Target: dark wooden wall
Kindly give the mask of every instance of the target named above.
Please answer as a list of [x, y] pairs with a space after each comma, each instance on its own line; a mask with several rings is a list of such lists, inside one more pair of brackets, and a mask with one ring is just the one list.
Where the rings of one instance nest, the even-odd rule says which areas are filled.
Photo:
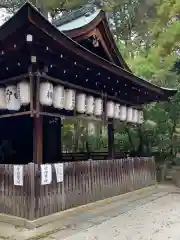
[[[18, 116], [16, 117], [6, 118], [0, 119], [0, 159], [1, 163], [12, 164], [26, 164], [33, 161], [33, 122], [31, 117], [27, 116]], [[3, 160], [3, 156], [4, 154], [4, 158]]]

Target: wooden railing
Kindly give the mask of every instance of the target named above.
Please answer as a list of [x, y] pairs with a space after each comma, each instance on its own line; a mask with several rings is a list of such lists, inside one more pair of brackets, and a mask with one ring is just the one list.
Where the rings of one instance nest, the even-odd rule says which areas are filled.
[[39, 167], [32, 163], [24, 166], [24, 185], [21, 187], [13, 185], [13, 165], [0, 165], [0, 212], [25, 218], [32, 220], [41, 217], [67, 209], [92, 202], [117, 195], [155, 184], [156, 181], [154, 159], [152, 158], [129, 158], [125, 159], [105, 160], [94, 161], [64, 162], [64, 181], [61, 183], [57, 183], [56, 179], [54, 165], [53, 168], [53, 179], [51, 184], [47, 185], [40, 185], [40, 174]]
[[[65, 152], [61, 154], [61, 160], [62, 162], [77, 161], [87, 161], [88, 159], [97, 160], [105, 160], [109, 159], [108, 152], [76, 152], [72, 152], [65, 153]], [[132, 153], [126, 152], [115, 152], [114, 154], [114, 158], [116, 159], [125, 158], [125, 157], [130, 155]]]

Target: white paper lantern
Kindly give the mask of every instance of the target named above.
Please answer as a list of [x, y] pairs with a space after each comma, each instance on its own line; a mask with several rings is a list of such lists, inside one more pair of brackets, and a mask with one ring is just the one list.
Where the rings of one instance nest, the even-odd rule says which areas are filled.
[[95, 132], [95, 126], [94, 122], [89, 122], [88, 125], [88, 135], [93, 135]]
[[20, 102], [21, 105], [28, 105], [30, 102], [30, 86], [28, 82], [26, 81], [21, 81], [23, 82], [19, 82], [17, 85], [17, 92]]
[[138, 123], [138, 110], [137, 109], [133, 109], [133, 123]]
[[53, 102], [53, 87], [52, 83], [48, 82], [42, 82], [44, 83], [40, 83], [40, 94], [39, 99], [40, 97], [40, 103], [43, 105], [47, 106], [51, 106]]
[[125, 106], [120, 106], [120, 119], [121, 121], [125, 121], [127, 117], [127, 107]]
[[101, 98], [97, 98], [95, 99], [94, 108], [94, 115], [97, 116], [101, 116], [103, 111], [103, 100]]
[[110, 101], [106, 103], [106, 113], [108, 118], [113, 118], [114, 117], [115, 103], [111, 101]]
[[4, 88], [0, 88], [0, 108], [1, 110], [5, 110], [6, 108], [6, 98], [5, 89]]
[[8, 86], [7, 86], [5, 91], [6, 97], [6, 106], [8, 110], [12, 111], [16, 111], [20, 110], [21, 105], [20, 102], [19, 97], [18, 99], [17, 89], [16, 85], [10, 85]]
[[65, 96], [64, 94], [65, 98], [65, 107], [64, 105], [65, 110], [72, 111], [74, 109], [75, 105], [75, 91], [71, 89], [66, 89], [65, 92]]
[[144, 120], [143, 111], [139, 111], [138, 114], [138, 123], [141, 124], [145, 121]]
[[85, 113], [86, 109], [86, 94], [82, 93], [77, 95], [76, 104], [76, 108], [77, 112], [81, 113]]
[[58, 85], [54, 87], [53, 92], [53, 107], [59, 109], [63, 109], [65, 104], [64, 93], [64, 87], [60, 85]]
[[93, 96], [87, 96], [86, 99], [86, 114], [91, 115], [95, 112], [94, 111], [95, 100]]
[[128, 107], [127, 110], [127, 122], [132, 122], [133, 120], [133, 111], [132, 107]]
[[116, 119], [120, 119], [120, 104], [117, 104], [116, 102], [114, 112], [114, 118]]

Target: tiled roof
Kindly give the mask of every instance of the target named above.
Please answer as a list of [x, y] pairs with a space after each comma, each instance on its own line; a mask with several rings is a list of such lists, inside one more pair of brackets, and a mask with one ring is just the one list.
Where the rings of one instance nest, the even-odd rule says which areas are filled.
[[58, 19], [54, 21], [53, 22], [54, 25], [58, 27], [59, 27], [70, 22], [75, 20], [79, 18], [84, 16], [88, 17], [94, 13], [97, 9], [94, 5], [90, 4], [89, 4], [85, 6], [75, 10], [69, 11], [65, 13], [63, 13], [61, 17]]

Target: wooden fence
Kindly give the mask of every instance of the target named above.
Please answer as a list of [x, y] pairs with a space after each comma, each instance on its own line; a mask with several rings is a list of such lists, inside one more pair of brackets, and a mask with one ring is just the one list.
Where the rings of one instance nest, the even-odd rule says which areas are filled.
[[128, 158], [126, 159], [107, 160], [76, 162], [68, 162], [64, 163], [64, 181], [61, 183], [57, 183], [54, 166], [53, 167], [53, 180], [51, 184], [47, 185], [41, 185], [40, 182], [41, 177], [38, 166], [32, 163], [24, 166], [24, 182], [23, 186], [13, 186], [13, 165], [0, 165], [0, 212], [25, 218], [31, 220], [74, 207], [110, 197], [155, 184], [156, 180], [155, 166], [153, 158]]

